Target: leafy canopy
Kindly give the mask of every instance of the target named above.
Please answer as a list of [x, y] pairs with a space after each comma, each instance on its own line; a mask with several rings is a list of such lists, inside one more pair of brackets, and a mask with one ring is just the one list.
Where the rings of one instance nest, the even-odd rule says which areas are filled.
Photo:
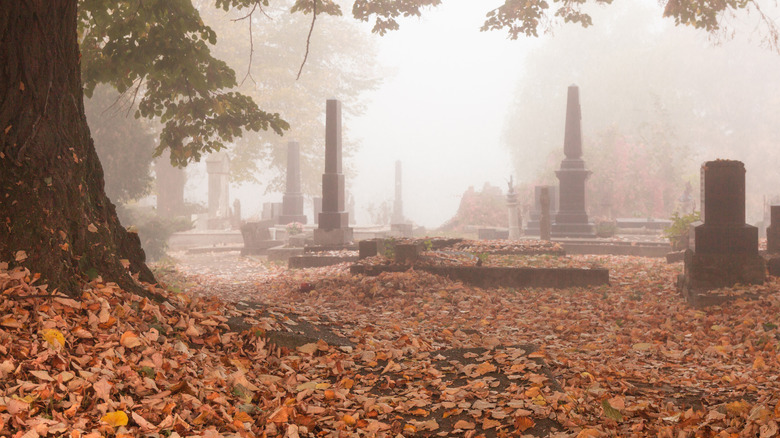
[[[164, 125], [155, 155], [169, 147], [172, 163], [180, 165], [222, 148], [247, 129], [252, 131], [271, 130], [280, 135], [290, 126], [279, 114], [262, 111], [251, 98], [233, 90], [237, 85], [235, 73], [226, 63], [213, 57], [209, 48], [216, 42], [216, 32], [204, 24], [192, 0], [81, 0], [79, 15], [84, 91], [89, 98], [98, 83], [111, 83], [120, 93], [130, 93], [139, 100], [136, 117], [159, 118]], [[482, 30], [505, 29], [513, 39], [520, 35], [535, 36], [559, 23], [578, 23], [586, 27], [591, 24], [591, 17], [581, 9], [586, 4], [609, 4], [611, 0], [505, 0], [502, 5], [488, 12]], [[752, 7], [761, 12], [754, 0], [668, 0], [664, 14], [673, 17], [676, 23], [690, 25], [710, 31], [718, 30], [724, 13]], [[422, 8], [437, 6], [442, 0], [354, 0], [352, 15], [362, 21], [375, 20], [373, 31], [381, 35], [399, 28], [398, 18], [421, 15]], [[297, 0], [290, 11], [312, 14], [312, 27], [317, 14], [341, 15], [341, 7], [332, 0]], [[269, 6], [269, 0], [215, 0], [215, 6], [224, 9], [248, 9], [250, 14]]]

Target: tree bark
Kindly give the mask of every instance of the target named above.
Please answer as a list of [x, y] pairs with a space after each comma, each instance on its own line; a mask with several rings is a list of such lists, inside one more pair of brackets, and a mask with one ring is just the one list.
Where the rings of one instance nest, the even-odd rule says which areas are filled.
[[105, 194], [103, 172], [90, 135], [84, 111], [77, 32], [77, 0], [15, 0], [4, 3], [0, 11], [0, 260], [27, 267], [32, 272], [41, 274], [40, 284], [47, 283], [49, 288], [71, 293], [77, 292], [85, 276], [101, 275], [104, 281], [113, 281], [125, 288], [138, 292], [144, 291], [131, 276], [130, 271], [143, 281], [154, 282], [154, 278], [146, 263], [137, 234], [128, 232], [120, 225], [114, 206]]

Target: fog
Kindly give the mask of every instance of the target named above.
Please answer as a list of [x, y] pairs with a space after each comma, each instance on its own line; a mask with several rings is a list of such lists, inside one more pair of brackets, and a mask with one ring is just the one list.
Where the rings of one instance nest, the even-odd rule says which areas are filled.
[[[668, 197], [683, 191], [686, 180], [697, 189], [699, 166], [704, 161], [725, 157], [744, 161], [747, 169], [748, 215], [753, 222], [760, 219], [764, 197], [778, 194], [780, 153], [780, 55], [761, 47], [762, 35], [754, 26], [755, 16], [739, 16], [727, 21], [737, 37], [715, 41], [703, 31], [673, 25], [673, 21], [661, 19], [661, 6], [650, 0], [593, 8], [593, 27], [565, 26], [537, 39], [523, 38], [512, 42], [501, 31], [482, 32], [478, 30], [493, 2], [449, 0], [440, 7], [426, 11], [422, 18], [401, 19], [401, 29], [382, 37], [375, 36], [382, 83], [377, 89], [362, 94], [367, 108], [361, 115], [344, 117], [345, 134], [360, 147], [349, 160], [348, 190], [355, 196], [358, 225], [370, 222], [366, 207], [393, 199], [395, 160], [403, 161], [404, 213], [409, 220], [427, 227], [437, 227], [455, 214], [462, 193], [470, 186], [481, 188], [485, 182], [504, 188], [511, 174], [522, 185], [554, 181], [554, 172], [562, 152], [566, 86], [575, 83], [580, 86], [585, 163], [605, 163], [603, 146], [610, 131], [652, 149], [664, 142], [669, 166], [676, 168]], [[281, 193], [266, 194], [250, 184], [232, 187], [231, 197], [239, 197], [247, 215], [258, 214], [262, 201], [281, 201]], [[206, 201], [203, 164], [193, 166], [185, 196], [191, 201]], [[610, 181], [616, 185], [629, 185], [632, 181]], [[777, 7], [764, 10], [777, 16]], [[649, 209], [634, 214], [653, 214]]]

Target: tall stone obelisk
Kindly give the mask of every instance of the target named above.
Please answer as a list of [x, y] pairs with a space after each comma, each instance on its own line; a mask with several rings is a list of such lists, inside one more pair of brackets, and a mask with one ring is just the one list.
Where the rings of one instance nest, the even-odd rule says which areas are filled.
[[300, 154], [300, 147], [298, 142], [289, 142], [287, 150], [287, 161], [286, 190], [283, 196], [282, 210], [281, 214], [278, 218], [278, 223], [285, 225], [294, 222], [306, 224], [307, 219], [303, 211], [303, 195], [301, 189]]
[[346, 210], [345, 193], [345, 177], [342, 171], [342, 136], [341, 113], [341, 102], [330, 98], [326, 103], [326, 133], [325, 172], [322, 177], [322, 211], [319, 215], [318, 222], [318, 228], [314, 230], [314, 238], [315, 244], [325, 246], [342, 246], [353, 241], [353, 230], [349, 225], [349, 215]]
[[585, 208], [585, 182], [591, 172], [585, 168], [585, 163], [582, 158], [581, 113], [579, 98], [579, 91], [577, 85], [571, 85], [568, 90], [564, 146], [565, 157], [561, 164], [560, 170], [556, 171], [556, 175], [559, 180], [559, 208], [552, 226], [552, 237], [595, 237], [594, 225], [590, 223]]

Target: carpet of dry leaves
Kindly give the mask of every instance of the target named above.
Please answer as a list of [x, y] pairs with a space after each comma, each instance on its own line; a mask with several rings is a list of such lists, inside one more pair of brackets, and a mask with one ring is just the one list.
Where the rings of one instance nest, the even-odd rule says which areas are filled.
[[[662, 260], [619, 256], [571, 256], [574, 260], [610, 268], [611, 285], [584, 289], [477, 289], [423, 272], [386, 273], [376, 277], [350, 276], [347, 265], [292, 272], [232, 253], [219, 255], [227, 267], [210, 269], [190, 260], [157, 274], [175, 293], [158, 286], [147, 286], [168, 300], [161, 303], [133, 295], [97, 280], [85, 286], [81, 297], [50, 297], [27, 270], [0, 267], [0, 436], [148, 437], [463, 436], [662, 436], [777, 436], [780, 413], [780, 283], [773, 277], [763, 286], [733, 288], [734, 300], [727, 305], [701, 309], [690, 308], [675, 291], [674, 280], [682, 265], [668, 265]], [[758, 294], [759, 299], [740, 299], [743, 292]]]

